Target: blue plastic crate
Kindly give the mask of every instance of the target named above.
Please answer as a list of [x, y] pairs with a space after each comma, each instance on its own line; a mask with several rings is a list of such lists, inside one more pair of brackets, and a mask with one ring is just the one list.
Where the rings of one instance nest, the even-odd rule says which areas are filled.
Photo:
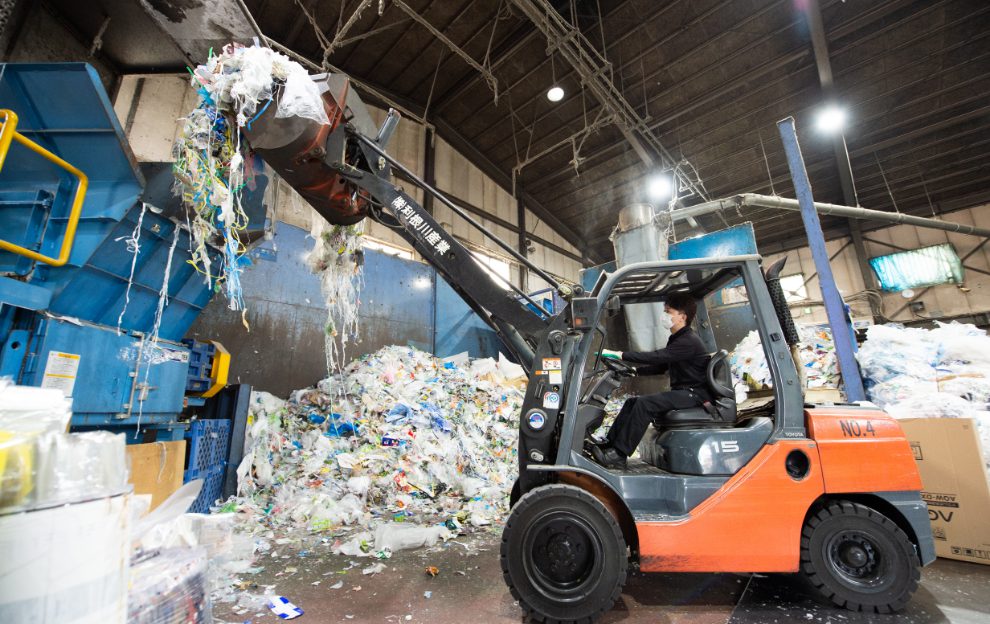
[[196, 420], [191, 426], [187, 434], [189, 442], [189, 457], [183, 481], [187, 482], [197, 479], [204, 479], [204, 486], [199, 496], [190, 508], [191, 513], [208, 513], [211, 505], [221, 497], [225, 478], [231, 425], [231, 421], [223, 419]]
[[222, 493], [225, 476], [225, 466], [216, 466], [204, 472], [190, 471], [186, 472], [186, 481], [190, 481], [196, 479], [203, 479], [204, 483], [203, 487], [199, 495], [189, 509], [189, 512], [196, 513], [210, 513], [210, 508], [219, 499], [222, 497]]
[[[224, 466], [227, 459], [231, 424], [229, 420], [223, 419], [196, 420], [191, 426], [187, 434], [189, 441], [189, 460], [187, 464], [187, 472], [203, 473], [217, 466]], [[186, 481], [191, 480], [187, 476]]]

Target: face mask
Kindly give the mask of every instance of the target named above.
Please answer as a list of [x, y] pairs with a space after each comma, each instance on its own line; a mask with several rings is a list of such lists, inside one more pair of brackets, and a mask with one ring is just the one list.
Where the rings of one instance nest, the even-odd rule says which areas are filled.
[[671, 317], [667, 312], [663, 312], [660, 316], [660, 323], [662, 327], [666, 329], [670, 329], [673, 325], [673, 321]]

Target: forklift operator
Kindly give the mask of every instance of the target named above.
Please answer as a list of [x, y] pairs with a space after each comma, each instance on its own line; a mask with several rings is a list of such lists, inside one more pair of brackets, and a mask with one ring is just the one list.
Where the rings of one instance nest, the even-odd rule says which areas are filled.
[[669, 372], [671, 391], [627, 399], [609, 430], [605, 444], [593, 448], [595, 459], [604, 466], [611, 468], [625, 468], [627, 458], [635, 449], [652, 421], [658, 426], [662, 417], [670, 410], [702, 406], [711, 399], [707, 384], [706, 372], [709, 356], [700, 338], [690, 327], [697, 310], [697, 303], [688, 293], [675, 293], [666, 299], [664, 311], [671, 317], [671, 334], [665, 348], [644, 352], [603, 350], [602, 355], [637, 365], [639, 374], [660, 374]]

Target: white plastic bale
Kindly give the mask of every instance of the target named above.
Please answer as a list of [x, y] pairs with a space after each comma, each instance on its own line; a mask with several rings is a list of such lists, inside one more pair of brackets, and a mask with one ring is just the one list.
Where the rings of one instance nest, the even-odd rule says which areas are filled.
[[989, 479], [990, 477], [990, 412], [984, 411], [978, 413], [973, 417], [977, 425], [979, 438], [985, 466]]
[[123, 624], [127, 619], [127, 577], [130, 545], [129, 538], [129, 495], [120, 495], [86, 502], [0, 516], [0, 608], [0, 623], [29, 622], [33, 624]]
[[974, 418], [977, 414], [976, 406], [963, 398], [944, 392], [913, 394], [896, 403], [889, 404], [884, 410], [897, 419], [914, 418]]

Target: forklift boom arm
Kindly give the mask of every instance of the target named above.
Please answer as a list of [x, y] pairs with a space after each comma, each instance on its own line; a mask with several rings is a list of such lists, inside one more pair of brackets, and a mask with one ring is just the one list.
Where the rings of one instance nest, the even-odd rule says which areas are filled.
[[510, 256], [551, 285], [566, 299], [573, 294], [569, 287], [560, 283], [464, 212], [449, 199], [392, 158], [384, 149], [399, 122], [399, 114], [391, 109], [381, 127], [376, 129], [360, 97], [349, 88], [349, 80], [341, 75], [325, 74], [312, 77], [319, 87], [330, 122], [325, 124], [299, 117], [279, 118], [267, 110], [244, 131], [252, 148], [331, 224], [349, 225], [368, 217], [395, 230], [432, 266], [499, 337], [529, 373], [533, 372], [533, 351], [553, 317], [516, 285], [495, 279], [486, 266], [392, 179], [393, 171], [438, 200], [483, 233]]

